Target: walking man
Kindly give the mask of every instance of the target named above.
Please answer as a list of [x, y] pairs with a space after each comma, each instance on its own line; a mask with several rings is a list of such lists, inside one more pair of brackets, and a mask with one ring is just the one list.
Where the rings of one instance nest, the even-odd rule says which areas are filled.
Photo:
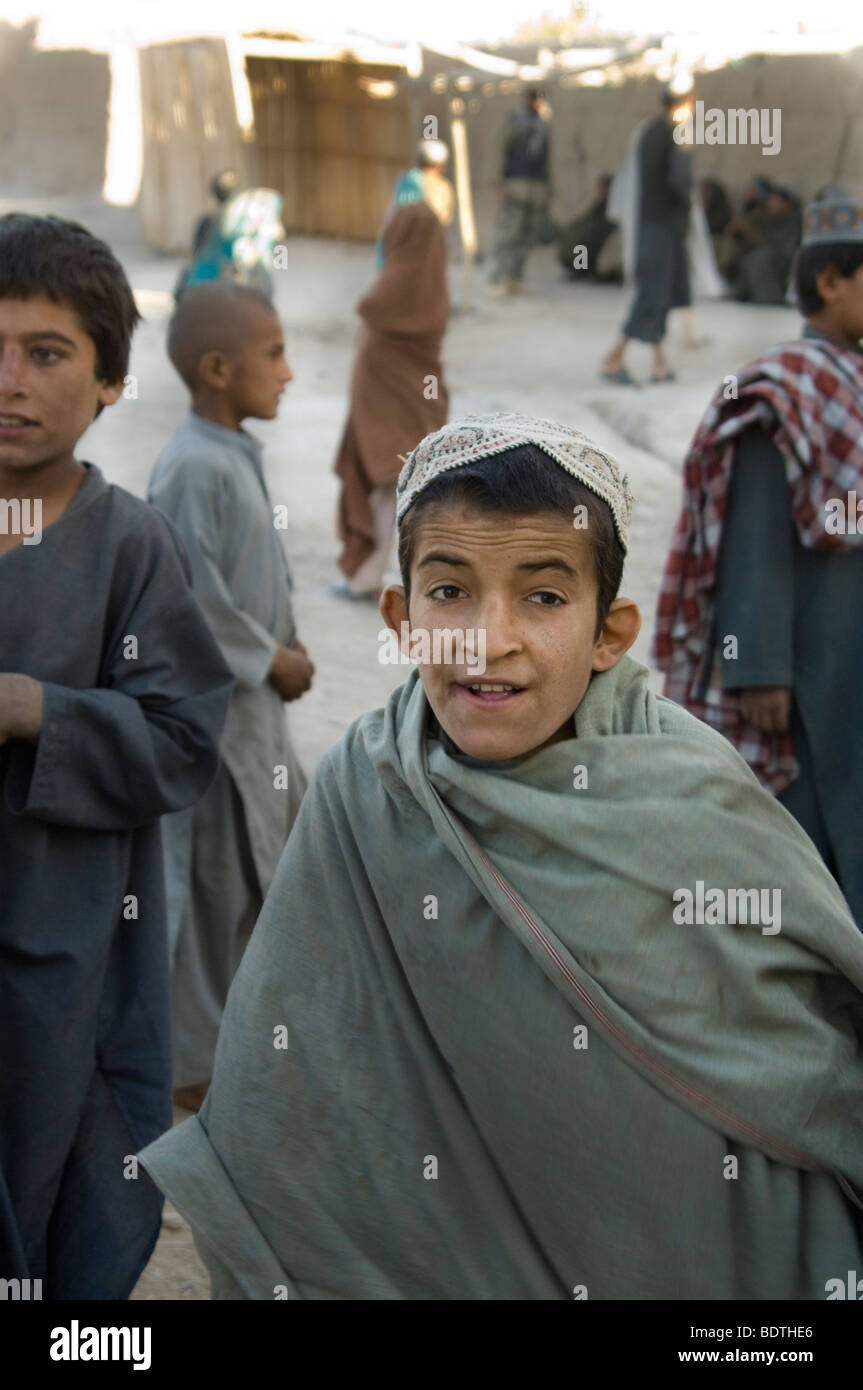
[[531, 247], [536, 243], [540, 223], [550, 204], [549, 153], [550, 146], [547, 121], [540, 113], [540, 94], [532, 88], [525, 95], [523, 105], [510, 113], [501, 155], [499, 194], [501, 199], [495, 226], [494, 261], [489, 287], [490, 296], [500, 297], [521, 292], [523, 286], [524, 266]]
[[635, 384], [624, 364], [624, 354], [630, 338], [651, 344], [654, 352], [652, 383], [674, 379], [663, 350], [667, 315], [672, 308], [689, 306], [690, 292], [685, 238], [690, 214], [691, 172], [689, 161], [674, 142], [672, 110], [678, 98], [667, 92], [662, 95], [662, 114], [636, 127], [624, 165], [616, 178], [609, 200], [609, 215], [623, 223], [624, 265], [634, 265], [636, 295], [620, 338], [602, 364], [601, 378], [625, 385]]

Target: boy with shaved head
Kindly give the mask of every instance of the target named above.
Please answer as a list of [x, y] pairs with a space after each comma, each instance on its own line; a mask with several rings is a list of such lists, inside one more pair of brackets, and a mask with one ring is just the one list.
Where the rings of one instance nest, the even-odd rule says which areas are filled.
[[269, 300], [255, 290], [215, 282], [191, 287], [183, 294], [169, 328], [170, 359], [191, 393], [191, 412], [157, 460], [150, 482], [148, 498], [174, 521], [185, 541], [192, 567], [193, 586], [236, 682], [222, 743], [220, 772], [206, 797], [191, 811], [171, 818], [165, 827], [170, 939], [173, 953], [174, 1100], [196, 1110], [206, 1092], [221, 1014], [229, 986], [297, 810], [305, 783], [288, 735], [283, 705], [307, 691], [314, 669], [295, 632], [290, 573], [263, 474], [260, 443], [241, 426], [244, 418], [274, 419], [283, 389], [292, 376], [284, 355], [283, 330]]

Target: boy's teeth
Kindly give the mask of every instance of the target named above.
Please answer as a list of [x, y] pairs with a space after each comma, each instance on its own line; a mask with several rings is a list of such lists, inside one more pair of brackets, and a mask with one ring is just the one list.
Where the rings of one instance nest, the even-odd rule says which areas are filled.
[[23, 416], [0, 414], [0, 425], [17, 425], [29, 423]]
[[469, 686], [471, 690], [477, 692], [487, 691], [498, 692], [511, 691], [515, 689], [514, 686], [499, 684], [476, 684]]

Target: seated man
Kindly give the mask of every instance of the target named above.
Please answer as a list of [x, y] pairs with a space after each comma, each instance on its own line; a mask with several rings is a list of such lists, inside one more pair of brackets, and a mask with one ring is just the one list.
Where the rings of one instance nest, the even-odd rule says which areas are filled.
[[800, 203], [792, 191], [784, 187], [773, 187], [767, 195], [765, 216], [761, 224], [761, 242], [745, 251], [740, 261], [736, 281], [736, 298], [743, 302], [780, 305], [785, 303], [794, 256], [800, 244], [802, 221]]
[[767, 200], [773, 186], [764, 177], [752, 177], [743, 190], [740, 209], [726, 225], [724, 230], [725, 244], [723, 255], [719, 261], [721, 272], [732, 285], [736, 285], [739, 275], [742, 258], [750, 248], [761, 246], [763, 239], [763, 227], [767, 214]]
[[609, 239], [615, 231], [615, 224], [608, 218], [606, 209], [612, 180], [610, 175], [604, 174], [597, 179], [595, 200], [587, 210], [565, 226], [559, 234], [557, 242], [557, 253], [560, 264], [574, 278], [596, 279], [620, 281], [623, 273], [600, 272], [599, 265], [601, 252]]
[[193, 1225], [219, 1299], [824, 1299], [827, 1281], [860, 1267], [859, 1194], [862, 1189], [863, 941], [811, 841], [721, 736], [649, 688], [647, 671], [626, 655], [641, 622], [634, 602], [618, 596], [632, 499], [615, 462], [579, 432], [547, 421], [505, 414], [453, 422], [421, 442], [408, 458], [397, 487], [403, 586], [388, 587], [380, 603], [388, 626], [422, 662], [384, 708], [361, 717], [323, 760], [305, 800], [227, 1003], [210, 1092], [200, 1115], [147, 1147], [141, 1161]]

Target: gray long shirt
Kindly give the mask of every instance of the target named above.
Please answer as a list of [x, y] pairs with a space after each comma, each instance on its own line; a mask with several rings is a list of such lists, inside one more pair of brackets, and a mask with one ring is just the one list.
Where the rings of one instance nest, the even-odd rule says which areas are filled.
[[[290, 744], [283, 701], [267, 678], [277, 644], [290, 645], [296, 640], [290, 571], [261, 466], [262, 445], [244, 430], [230, 430], [190, 413], [157, 459], [150, 481], [147, 499], [172, 519], [183, 537], [191, 562], [193, 587], [227, 663], [237, 678], [221, 745], [221, 755], [241, 795], [253, 856], [263, 895], [267, 889], [306, 783]], [[274, 785], [274, 770], [281, 765], [288, 768], [289, 792]]]
[[[765, 686], [788, 686], [793, 690], [792, 741], [802, 773], [780, 798], [817, 845], [836, 876], [858, 924], [863, 928], [863, 858], [859, 822], [859, 788], [863, 779], [863, 723], [859, 702], [863, 681], [863, 657], [859, 641], [860, 612], [863, 607], [863, 551], [824, 552], [803, 546], [792, 521], [785, 465], [780, 449], [757, 427], [738, 440], [723, 531], [717, 587], [716, 623], [724, 685], [729, 689]], [[730, 632], [738, 637], [738, 659], [722, 656], [722, 636]]]
[[161, 1202], [148, 1180], [129, 1181], [126, 1157], [170, 1124], [170, 1025], [164, 894], [159, 817], [198, 801], [216, 774], [218, 741], [232, 680], [188, 584], [188, 568], [175, 532], [163, 518], [88, 465], [87, 475], [65, 511], [34, 546], [19, 545], [0, 558], [0, 671], [24, 673], [43, 683], [44, 715], [37, 744], [12, 738], [0, 750], [0, 1277], [44, 1279], [48, 1299], [120, 1299], [128, 1297], [158, 1236]]

